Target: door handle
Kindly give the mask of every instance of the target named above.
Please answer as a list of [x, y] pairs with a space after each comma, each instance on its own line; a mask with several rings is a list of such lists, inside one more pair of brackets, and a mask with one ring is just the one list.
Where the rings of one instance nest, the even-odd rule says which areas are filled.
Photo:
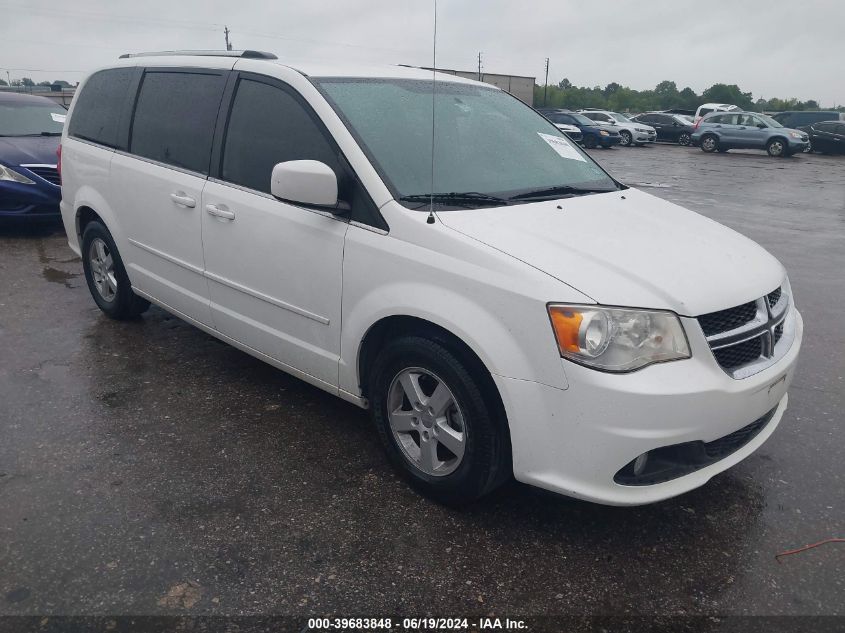
[[170, 196], [171, 199], [175, 204], [189, 208], [194, 208], [196, 205], [196, 200], [183, 192], [179, 191], [180, 192], [171, 193]]
[[217, 217], [228, 220], [235, 220], [235, 213], [223, 205], [208, 204], [205, 207], [206, 212], [211, 215]]

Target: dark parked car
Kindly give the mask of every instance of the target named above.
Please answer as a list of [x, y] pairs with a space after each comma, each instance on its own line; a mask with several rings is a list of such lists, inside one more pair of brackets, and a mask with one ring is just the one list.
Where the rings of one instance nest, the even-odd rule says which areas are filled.
[[602, 147], [606, 149], [620, 143], [622, 139], [618, 127], [607, 125], [601, 125], [580, 114], [563, 109], [537, 109], [542, 114], [556, 125], [569, 125], [577, 127], [581, 132], [582, 136], [581, 143], [588, 148]]
[[13, 93], [0, 93], [0, 218], [60, 217], [59, 205], [61, 198], [60, 178], [57, 168], [57, 152], [66, 114], [63, 107], [44, 97]]
[[845, 154], [845, 122], [827, 121], [799, 128], [802, 131], [808, 134], [810, 142], [810, 151], [835, 154]]
[[804, 151], [810, 146], [808, 134], [798, 130], [786, 128], [772, 118], [760, 113], [738, 111], [740, 112], [714, 112], [697, 121], [692, 137], [692, 143], [701, 147], [704, 152], [725, 152], [731, 149], [756, 149], [765, 150], [770, 156], [787, 157]]
[[845, 120], [845, 113], [841, 113], [836, 111], [784, 111], [772, 115], [772, 118], [785, 127], [792, 128], [797, 128], [801, 126], [805, 126], [824, 121], [840, 121]]
[[693, 123], [689, 120], [680, 115], [661, 112], [652, 112], [642, 114], [632, 117], [632, 120], [646, 124], [655, 128], [658, 141], [677, 143], [680, 145], [687, 146], [691, 144], [691, 137], [694, 127]]

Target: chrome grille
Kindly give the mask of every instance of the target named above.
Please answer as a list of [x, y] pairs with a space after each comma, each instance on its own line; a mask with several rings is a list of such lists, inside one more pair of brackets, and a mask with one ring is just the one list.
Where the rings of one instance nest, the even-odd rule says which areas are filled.
[[757, 313], [757, 306], [755, 301], [754, 301], [735, 307], [703, 315], [697, 318], [706, 336], [708, 336], [729, 330], [737, 328], [753, 320]]
[[28, 165], [22, 164], [21, 166], [40, 177], [55, 185], [60, 186], [61, 182], [57, 167], [53, 165]]
[[698, 320], [716, 361], [726, 373], [737, 379], [748, 377], [777, 362], [787, 351], [794, 337], [794, 326], [789, 314], [789, 298], [783, 287], [779, 287], [759, 299], [731, 308], [699, 316]]

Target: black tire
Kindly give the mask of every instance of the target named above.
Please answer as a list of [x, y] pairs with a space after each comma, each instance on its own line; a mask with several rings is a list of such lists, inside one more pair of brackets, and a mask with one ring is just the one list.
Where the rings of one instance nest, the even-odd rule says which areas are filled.
[[625, 130], [620, 131], [621, 140], [620, 145], [628, 147], [632, 145], [633, 139], [632, 135], [629, 131]]
[[[441, 342], [415, 335], [405, 335], [389, 341], [379, 353], [372, 366], [368, 383], [372, 417], [391, 463], [416, 490], [435, 501], [454, 506], [466, 505], [491, 492], [512, 476], [511, 454], [506, 422], [499, 398], [491, 381], [479, 375], [479, 369]], [[391, 387], [401, 374], [410, 369], [419, 369], [429, 372], [444, 383], [454, 396], [454, 401], [460, 414], [465, 442], [463, 454], [454, 470], [444, 475], [431, 475], [415, 464], [400, 445], [391, 425], [389, 416]], [[412, 430], [408, 437], [422, 446], [420, 431], [415, 437]], [[400, 398], [404, 407], [409, 402]]]
[[[121, 320], [136, 318], [148, 309], [150, 304], [147, 300], [135, 294], [132, 290], [131, 285], [121, 258], [111, 235], [105, 226], [101, 222], [94, 220], [87, 224], [83, 233], [81, 249], [84, 273], [89, 290], [99, 309], [112, 319]], [[108, 299], [98, 287], [91, 261], [98, 244], [103, 244], [106, 251], [112, 260], [114, 282], [116, 286], [113, 296]], [[102, 275], [98, 270], [97, 275]]]
[[684, 146], [689, 146], [691, 143], [691, 135], [686, 132], [682, 132], [678, 137], [677, 141], [679, 145]]
[[597, 140], [594, 134], [586, 134], [583, 138], [583, 143], [586, 149], [594, 149], [597, 145]]
[[789, 157], [788, 144], [783, 138], [775, 137], [768, 141], [766, 145], [766, 150], [770, 157]]
[[707, 134], [702, 137], [700, 142], [700, 146], [703, 151], [707, 153], [711, 153], [719, 149], [719, 142], [718, 137], [712, 134]]

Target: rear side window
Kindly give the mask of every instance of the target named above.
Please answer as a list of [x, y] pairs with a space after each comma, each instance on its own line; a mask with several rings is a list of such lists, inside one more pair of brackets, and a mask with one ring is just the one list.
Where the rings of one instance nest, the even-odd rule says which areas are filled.
[[221, 176], [223, 180], [269, 194], [272, 170], [277, 163], [293, 160], [316, 160], [328, 164], [340, 178], [342, 173], [339, 167], [337, 154], [303, 104], [286, 90], [262, 82], [243, 79], [239, 82], [232, 106], [224, 142]]
[[185, 71], [173, 72], [146, 71], [142, 81], [136, 105], [130, 144], [130, 153], [203, 174], [208, 173], [214, 128], [225, 81], [225, 75]]
[[81, 92], [76, 98], [72, 116], [69, 123], [68, 134], [73, 137], [98, 143], [114, 148], [119, 148], [121, 135], [119, 127], [121, 116], [127, 104], [128, 92], [131, 86], [134, 68], [120, 68], [101, 71], [92, 75], [84, 85]]
[[713, 109], [707, 108], [701, 108], [699, 112], [699, 116], [702, 117], [714, 111]]

